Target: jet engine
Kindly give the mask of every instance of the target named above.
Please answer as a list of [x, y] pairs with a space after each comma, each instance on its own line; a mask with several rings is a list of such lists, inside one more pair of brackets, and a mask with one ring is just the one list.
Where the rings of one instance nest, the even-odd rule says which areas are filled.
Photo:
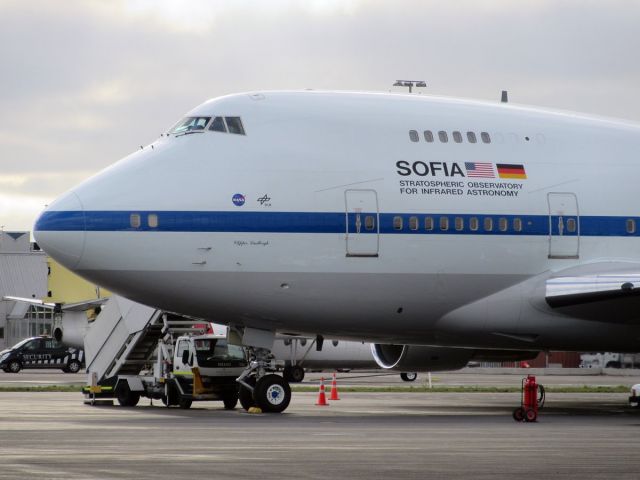
[[84, 311], [66, 311], [54, 320], [53, 331], [53, 337], [64, 345], [69, 347], [84, 348], [84, 338], [89, 326], [88, 318]]
[[460, 348], [429, 346], [371, 344], [372, 354], [376, 362], [381, 368], [405, 372], [431, 372], [457, 370], [466, 366], [470, 360], [488, 361], [516, 361], [529, 360], [535, 358], [539, 352], [535, 351], [477, 350]]

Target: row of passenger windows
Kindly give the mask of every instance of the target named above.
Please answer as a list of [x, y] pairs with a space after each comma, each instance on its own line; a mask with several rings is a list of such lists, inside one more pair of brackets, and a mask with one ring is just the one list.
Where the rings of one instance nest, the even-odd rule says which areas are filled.
[[[475, 132], [467, 130], [466, 135], [459, 131], [452, 131], [451, 136], [454, 143], [463, 143], [465, 136], [468, 143], [474, 144], [478, 142], [478, 139]], [[442, 143], [449, 143], [449, 135], [447, 131], [437, 131], [437, 138]], [[434, 133], [430, 130], [426, 130], [423, 132], [424, 140], [429, 143], [433, 143], [435, 139]], [[419, 142], [420, 139], [418, 131], [414, 130], [409, 130], [409, 137], [412, 142]], [[480, 138], [483, 143], [487, 144], [491, 143], [491, 138], [488, 132], [480, 132]]]
[[[457, 231], [463, 231], [465, 228], [465, 219], [462, 217], [449, 217], [447, 216], [435, 217], [428, 216], [423, 218], [423, 228], [427, 231], [432, 231], [438, 229], [442, 231], [453, 229]], [[470, 217], [468, 220], [468, 228], [472, 231], [478, 231], [482, 220], [482, 227], [484, 231], [493, 231], [497, 227], [497, 231], [506, 232], [509, 228], [509, 223], [508, 219], [503, 217], [498, 219], [497, 226], [494, 226], [494, 219], [491, 217], [478, 218], [480, 217]], [[409, 230], [416, 231], [421, 229], [420, 221], [420, 217], [412, 216], [408, 220], [408, 226]], [[404, 229], [404, 218], [396, 215], [393, 219], [393, 226], [394, 230], [400, 231]], [[511, 224], [512, 231], [521, 232], [523, 228], [522, 218], [513, 218]], [[576, 222], [574, 218], [567, 221], [567, 230], [574, 233], [576, 229]]]
[[[408, 226], [409, 230], [416, 231], [420, 229], [420, 218], [423, 218], [423, 228], [427, 231], [431, 231], [436, 230], [436, 221], [439, 230], [446, 231], [451, 228], [457, 231], [463, 231], [465, 228], [465, 219], [462, 217], [454, 217], [444, 216], [436, 217], [428, 216], [424, 217], [410, 216], [408, 220]], [[496, 226], [493, 217], [484, 217], [482, 220], [482, 227], [484, 231], [493, 231], [495, 227], [499, 232], [505, 232], [509, 230], [509, 223], [508, 219], [503, 217], [499, 218]], [[141, 228], [143, 219], [141, 214], [135, 213], [130, 215], [130, 224], [131, 228]], [[157, 214], [152, 213], [146, 216], [146, 223], [148, 228], [157, 228], [159, 223]], [[568, 218], [565, 222], [565, 228], [568, 233], [575, 233], [577, 229], [577, 222], [575, 218]], [[470, 217], [468, 220], [468, 228], [472, 231], [479, 231], [481, 218], [477, 217]], [[375, 229], [375, 216], [371, 215], [367, 215], [364, 219], [364, 226], [366, 230], [371, 231]], [[517, 232], [521, 232], [523, 228], [522, 219], [518, 217], [511, 219], [511, 230]], [[400, 231], [404, 229], [404, 218], [401, 216], [394, 216], [393, 221], [393, 229]], [[626, 229], [627, 233], [632, 234], [636, 232], [636, 223], [635, 219], [626, 219]]]
[[187, 117], [180, 121], [169, 133], [177, 135], [204, 131], [208, 125], [208, 130], [212, 131], [236, 134], [246, 135], [242, 122], [240, 117], [230, 116], [225, 117], [219, 116], [213, 117]]

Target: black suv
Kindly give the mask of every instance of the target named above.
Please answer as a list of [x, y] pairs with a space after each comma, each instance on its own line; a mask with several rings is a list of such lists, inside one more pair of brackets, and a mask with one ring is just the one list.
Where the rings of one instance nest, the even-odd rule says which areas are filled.
[[0, 352], [0, 367], [6, 372], [17, 373], [23, 368], [58, 368], [67, 373], [77, 373], [84, 365], [84, 351], [76, 348], [66, 348], [59, 342], [53, 338], [46, 336], [26, 338], [11, 348]]

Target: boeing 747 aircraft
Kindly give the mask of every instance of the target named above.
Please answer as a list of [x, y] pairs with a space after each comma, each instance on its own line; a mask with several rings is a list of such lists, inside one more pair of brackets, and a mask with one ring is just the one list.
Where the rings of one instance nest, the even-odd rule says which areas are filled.
[[529, 358], [539, 350], [637, 351], [640, 344], [640, 250], [639, 231], [640, 127], [624, 122], [528, 107], [416, 95], [303, 91], [247, 93], [216, 98], [198, 106], [152, 144], [128, 156], [64, 194], [41, 214], [34, 228], [37, 241], [54, 259], [91, 281], [138, 302], [169, 311], [231, 325], [239, 341], [251, 348], [254, 361], [238, 381], [264, 411], [284, 411], [290, 400], [289, 384], [273, 373], [270, 352], [276, 332], [377, 342], [376, 353], [380, 364], [408, 372], [459, 368], [473, 358]]

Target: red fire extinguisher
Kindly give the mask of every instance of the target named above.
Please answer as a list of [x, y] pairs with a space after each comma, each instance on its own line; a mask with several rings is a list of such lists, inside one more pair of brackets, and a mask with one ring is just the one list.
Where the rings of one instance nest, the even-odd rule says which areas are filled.
[[[539, 407], [544, 400], [544, 390], [541, 385], [538, 385], [536, 381], [536, 377], [532, 375], [529, 375], [522, 380], [522, 389], [521, 406], [513, 411], [513, 416], [514, 420], [519, 421], [532, 422], [536, 422]], [[540, 391], [540, 398], [538, 395]]]

